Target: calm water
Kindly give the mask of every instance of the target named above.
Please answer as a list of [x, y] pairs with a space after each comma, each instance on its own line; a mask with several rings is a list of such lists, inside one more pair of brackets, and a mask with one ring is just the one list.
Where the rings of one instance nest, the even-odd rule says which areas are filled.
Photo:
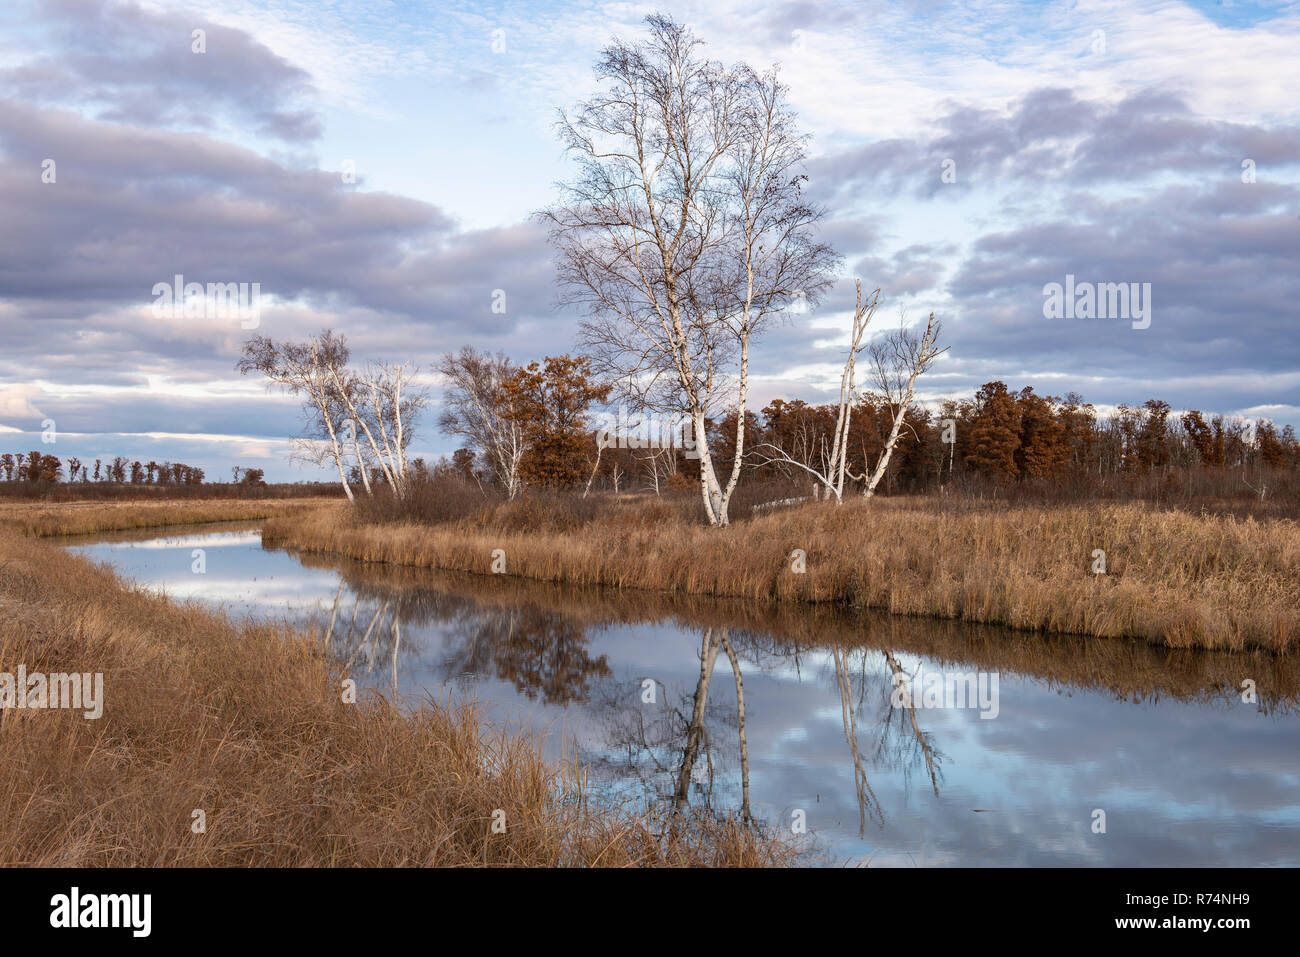
[[[737, 813], [744, 801], [743, 757], [747, 759], [751, 813], [773, 826], [788, 827], [802, 817], [831, 862], [882, 865], [1300, 865], [1300, 662], [1262, 656], [1169, 652], [1121, 641], [1048, 638], [989, 628], [835, 611], [571, 590], [494, 576], [463, 576], [370, 566], [264, 549], [256, 526], [224, 525], [86, 539], [72, 548], [151, 588], [225, 609], [230, 616], [284, 619], [311, 626], [361, 683], [399, 691], [414, 708], [422, 698], [477, 701], [496, 722], [538, 729], [551, 756], [576, 751], [602, 786], [617, 792]], [[743, 680], [745, 747], [742, 751], [733, 656]], [[948, 680], [954, 696], [924, 697], [932, 675]], [[1254, 680], [1258, 700], [1242, 702], [1240, 685]], [[986, 697], [961, 696], [965, 674]], [[1105, 812], [1105, 833], [1093, 833], [1097, 810]], [[204, 573], [194, 572], [195, 548], [203, 550]], [[894, 689], [914, 688], [911, 706]]]

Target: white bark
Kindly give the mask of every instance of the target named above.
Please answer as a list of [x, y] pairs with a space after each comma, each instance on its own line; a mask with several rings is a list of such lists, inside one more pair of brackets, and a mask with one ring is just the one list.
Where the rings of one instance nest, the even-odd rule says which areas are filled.
[[[694, 55], [699, 43], [682, 27], [663, 17], [651, 16], [651, 42], [634, 47], [617, 41], [604, 51], [596, 69], [607, 86], [560, 123], [562, 136], [583, 169], [581, 178], [567, 189], [568, 203], [546, 212], [569, 301], [590, 310], [582, 335], [603, 369], [638, 405], [688, 417], [695, 429], [701, 497], [709, 524], [727, 525], [728, 506], [744, 465], [750, 345], [767, 321], [798, 299], [813, 302], [828, 285], [835, 254], [810, 236], [821, 211], [804, 203], [800, 194], [804, 148], [775, 72], [760, 75], [746, 67], [727, 68]], [[719, 476], [704, 425], [735, 360], [735, 457], [725, 481]]]
[[806, 459], [811, 459], [814, 447], [820, 449], [820, 468], [771, 443], [759, 447], [769, 451], [767, 461], [783, 463], [801, 469], [812, 477], [818, 484], [814, 486], [814, 496], [824, 488], [827, 495], [834, 497], [837, 504], [841, 503], [845, 478], [848, 472], [847, 456], [851, 419], [851, 411], [855, 393], [856, 358], [862, 348], [862, 339], [875, 311], [881, 291], [877, 288], [864, 303], [861, 281], [856, 282], [856, 303], [849, 349], [842, 375], [840, 397], [832, 445], [827, 449], [824, 436], [810, 437], [802, 442]]
[[881, 342], [873, 346], [871, 351], [873, 376], [890, 408], [892, 421], [891, 430], [874, 470], [866, 480], [863, 496], [869, 499], [884, 476], [905, 420], [907, 410], [913, 399], [916, 380], [928, 369], [932, 361], [948, 349], [937, 349], [937, 341], [942, 328], [931, 312], [924, 332], [918, 337], [901, 327]]

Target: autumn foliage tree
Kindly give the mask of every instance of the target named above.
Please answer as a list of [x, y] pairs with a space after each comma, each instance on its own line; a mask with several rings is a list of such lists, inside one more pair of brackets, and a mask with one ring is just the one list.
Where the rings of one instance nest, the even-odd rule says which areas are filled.
[[573, 488], [583, 483], [589, 475], [596, 450], [589, 413], [593, 404], [607, 401], [611, 385], [595, 381], [590, 358], [566, 355], [551, 356], [515, 370], [503, 383], [503, 403], [510, 417], [521, 429], [526, 449], [520, 463], [520, 477], [527, 484], [558, 488]]
[[995, 381], [982, 385], [975, 397], [975, 415], [968, 431], [969, 450], [965, 456], [965, 464], [975, 472], [988, 475], [1000, 481], [1011, 481], [1018, 477], [1019, 471], [1015, 456], [1020, 446], [1020, 409], [1004, 383]]
[[1070, 454], [1065, 428], [1056, 413], [1051, 398], [1037, 395], [1031, 387], [1026, 387], [1015, 397], [1020, 419], [1020, 432], [1019, 445], [1014, 454], [1019, 476], [1033, 478], [1049, 478], [1059, 473], [1068, 461]]
[[1214, 431], [1205, 420], [1200, 410], [1191, 410], [1181, 415], [1181, 423], [1202, 464], [1211, 465], [1222, 465], [1222, 446], [1220, 442], [1216, 450]]

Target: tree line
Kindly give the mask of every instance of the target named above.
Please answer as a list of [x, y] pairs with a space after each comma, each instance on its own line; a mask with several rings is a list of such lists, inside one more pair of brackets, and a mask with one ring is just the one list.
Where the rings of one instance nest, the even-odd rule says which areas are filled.
[[[1001, 381], [984, 384], [971, 398], [924, 405], [872, 390], [847, 403], [849, 416], [839, 403], [810, 404], [802, 400], [779, 398], [746, 415], [750, 449], [741, 453], [741, 474], [756, 482], [783, 482], [809, 497], [839, 497], [825, 479], [834, 461], [844, 464], [843, 493], [866, 495], [877, 487], [887, 492], [922, 492], [975, 482], [1006, 487], [1039, 481], [1084, 491], [1109, 481], [1173, 473], [1217, 472], [1232, 475], [1249, 488], [1269, 469], [1300, 473], [1300, 443], [1292, 426], [1188, 410], [1175, 414], [1167, 402], [1156, 399], [1102, 413], [1075, 392], [1062, 397], [1038, 394], [1030, 385], [1014, 391]], [[530, 462], [530, 441], [545, 441], [546, 472], [525, 468], [512, 475], [495, 430], [461, 431], [472, 442], [452, 455], [451, 471], [507, 491], [515, 484], [657, 493], [695, 488], [698, 466], [683, 449], [650, 445], [634, 437], [620, 447], [602, 443], [589, 415], [570, 415], [565, 432], [548, 434], [544, 418], [517, 436], [521, 462]], [[717, 467], [729, 471], [737, 464], [735, 412], [705, 420], [705, 430]]]
[[[715, 468], [765, 481], [780, 479], [814, 497], [924, 490], [973, 477], [1001, 484], [1040, 480], [1084, 482], [1177, 469], [1300, 469], [1300, 446], [1293, 427], [1190, 410], [1178, 413], [1158, 398], [1102, 413], [1075, 392], [1062, 397], [1038, 394], [1030, 385], [1014, 391], [1001, 381], [985, 383], [971, 398], [927, 405], [913, 400], [915, 382], [934, 353], [935, 323], [926, 329], [891, 331], [867, 347], [870, 387], [860, 390], [846, 373], [839, 402], [815, 404], [796, 399], [775, 398], [758, 412], [746, 411], [744, 430], [738, 429], [734, 410], [721, 417], [706, 416], [695, 445], [710, 448]], [[606, 409], [615, 387], [597, 376], [593, 357], [564, 354], [521, 365], [505, 355], [467, 348], [442, 356], [433, 367], [444, 389], [436, 424], [463, 444], [447, 459], [431, 466], [419, 458], [408, 465], [406, 449], [415, 433], [416, 412], [426, 407], [424, 390], [411, 385], [419, 370], [408, 367], [404, 395], [381, 398], [371, 421], [355, 427], [346, 417], [348, 405], [333, 391], [350, 380], [346, 368], [320, 372], [328, 356], [346, 355], [346, 338], [327, 331], [303, 343], [250, 345], [251, 350], [317, 358], [301, 365], [325, 383], [301, 383], [296, 390], [307, 397], [316, 442], [338, 452], [344, 488], [370, 491], [389, 483], [400, 495], [410, 481], [442, 471], [513, 498], [525, 487], [654, 491], [695, 488], [700, 464], [687, 450], [638, 439], [637, 417], [617, 443], [596, 427], [595, 413]], [[404, 424], [389, 470], [379, 466], [385, 440], [400, 419]], [[350, 444], [327, 445], [329, 433], [350, 436]], [[736, 435], [749, 436], [749, 449], [738, 449]], [[378, 437], [374, 445], [359, 438], [368, 432]]]
[[[999, 380], [984, 384], [970, 399], [945, 401], [933, 407], [914, 405], [907, 409], [904, 431], [897, 445], [897, 464], [886, 482], [890, 490], [920, 491], [974, 478], [1001, 485], [1038, 480], [1096, 485], [1110, 477], [1141, 476], [1182, 470], [1237, 469], [1248, 482], [1259, 469], [1300, 470], [1300, 445], [1293, 427], [1190, 410], [1175, 414], [1167, 402], [1156, 399], [1102, 413], [1075, 392], [1062, 397], [1038, 394], [1030, 385], [1015, 391]], [[754, 426], [774, 445], [793, 450], [796, 462], [816, 461], [832, 441], [837, 407], [777, 399], [766, 407]], [[883, 459], [898, 406], [881, 394], [870, 393], [858, 400], [848, 443], [854, 471], [864, 472]], [[789, 463], [771, 459], [755, 467], [775, 468], [788, 475], [795, 471]]]
[[[38, 451], [25, 453], [0, 453], [0, 474], [6, 482], [26, 482], [33, 483], [84, 482], [189, 486], [202, 484], [206, 475], [203, 469], [178, 462], [132, 461], [120, 456], [107, 461], [98, 457], [92, 464], [74, 456], [67, 457], [66, 463], [58, 457]], [[259, 479], [262, 471], [257, 470]]]

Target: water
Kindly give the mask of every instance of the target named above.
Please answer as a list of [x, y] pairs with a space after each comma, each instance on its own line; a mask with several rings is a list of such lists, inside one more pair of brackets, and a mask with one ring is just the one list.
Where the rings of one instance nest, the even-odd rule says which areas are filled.
[[[147, 587], [223, 609], [233, 618], [284, 618], [324, 636], [332, 623], [331, 649], [360, 683], [400, 692], [409, 708], [426, 701], [476, 700], [491, 721], [537, 730], [550, 756], [577, 753], [601, 787], [620, 794], [740, 812], [744, 796], [738, 700], [731, 655], [742, 673], [750, 811], [771, 827], [789, 828], [801, 818], [829, 862], [872, 865], [1185, 866], [1300, 865], [1300, 661], [1267, 656], [1167, 651], [1125, 641], [1044, 637], [992, 628], [835, 610], [569, 589], [496, 576], [465, 576], [327, 560], [263, 548], [256, 525], [224, 525], [83, 539], [71, 547]], [[972, 675], [985, 698], [928, 701], [921, 695], [927, 675]], [[911, 708], [895, 693], [901, 673], [921, 698]], [[1243, 702], [1241, 685], [1255, 683], [1257, 701]], [[702, 691], [705, 702], [699, 722], [693, 705]]]

